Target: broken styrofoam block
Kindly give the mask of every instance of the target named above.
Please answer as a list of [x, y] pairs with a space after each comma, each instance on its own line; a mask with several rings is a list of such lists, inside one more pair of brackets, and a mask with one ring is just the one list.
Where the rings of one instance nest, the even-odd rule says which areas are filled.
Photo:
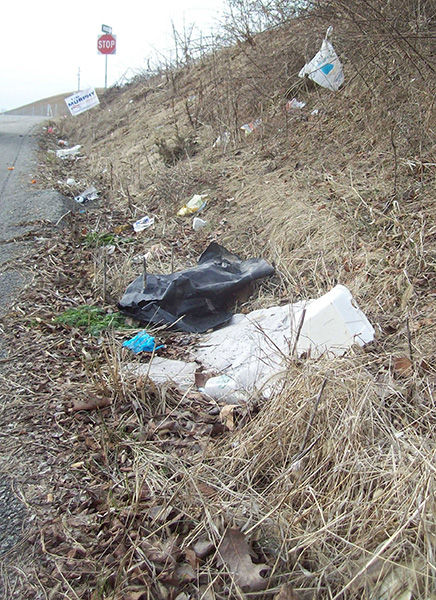
[[245, 315], [235, 314], [228, 325], [203, 336], [194, 352], [195, 360], [201, 363], [205, 368], [227, 376], [232, 380], [232, 391], [244, 392], [248, 399], [256, 389], [268, 396], [286, 368], [286, 362], [294, 348], [298, 356], [305, 354], [315, 358], [323, 355], [332, 357], [343, 355], [354, 343], [362, 346], [374, 339], [374, 330], [364, 314], [355, 304], [351, 294], [345, 286], [339, 285], [320, 298], [283, 306], [257, 310]]
[[195, 385], [195, 373], [198, 367], [197, 363], [175, 360], [156, 356], [147, 364], [142, 363], [140, 364], [130, 363], [125, 366], [125, 371], [130, 373], [137, 377], [142, 376], [148, 376], [156, 385], [160, 385], [171, 382], [175, 384], [180, 389], [185, 391], [191, 388]]

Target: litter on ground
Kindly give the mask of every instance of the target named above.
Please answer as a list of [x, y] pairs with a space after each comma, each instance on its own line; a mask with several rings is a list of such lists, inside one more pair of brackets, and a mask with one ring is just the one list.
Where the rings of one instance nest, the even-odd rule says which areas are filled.
[[81, 145], [77, 145], [70, 148], [63, 149], [59, 149], [56, 151], [56, 155], [58, 158], [65, 159], [72, 157], [74, 157], [78, 155], [82, 146]]
[[192, 225], [194, 230], [194, 231], [198, 231], [207, 225], [207, 221], [204, 220], [198, 217], [194, 217]]
[[262, 119], [260, 118], [253, 121], [245, 124], [240, 127], [245, 133], [247, 135], [251, 134], [253, 131], [260, 127], [262, 123]]
[[[207, 381], [201, 391], [217, 401], [224, 401], [230, 405], [248, 401], [253, 395], [259, 393], [266, 397], [270, 396], [285, 372], [287, 363], [292, 355], [316, 358], [323, 356], [330, 358], [343, 355], [354, 345], [363, 346], [374, 339], [374, 329], [364, 314], [357, 306], [349, 290], [344, 285], [338, 285], [319, 298], [286, 305], [257, 310], [247, 314], [234, 314], [228, 325], [202, 336], [190, 356], [207, 371], [219, 374]], [[184, 387], [194, 385], [195, 377], [184, 361], [172, 361], [171, 381], [180, 387], [179, 373]], [[160, 367], [164, 363], [160, 362], [158, 372], [161, 379]], [[154, 374], [153, 362], [149, 372]]]
[[326, 34], [319, 51], [299, 72], [299, 77], [303, 77], [306, 75], [313, 81], [319, 85], [333, 91], [337, 91], [344, 81], [344, 77], [342, 65], [329, 39], [332, 32], [332, 27], [329, 27]]
[[188, 216], [199, 212], [206, 206], [208, 194], [196, 194], [177, 212], [177, 216]]
[[97, 189], [93, 186], [91, 186], [85, 190], [80, 194], [76, 196], [75, 196], [74, 200], [80, 204], [97, 199], [99, 197]]
[[129, 349], [136, 354], [143, 352], [152, 352], [164, 347], [164, 345], [156, 346], [155, 338], [147, 333], [146, 331], [141, 331], [132, 338], [123, 342], [122, 346]]
[[362, 346], [374, 339], [374, 329], [362, 311], [357, 308], [349, 290], [344, 285], [338, 285], [320, 298], [282, 306], [256, 310], [246, 315], [236, 313], [227, 326], [204, 336], [192, 354], [205, 368], [227, 376], [231, 379], [230, 394], [234, 393], [235, 389], [245, 391], [247, 398], [255, 389], [267, 395], [271, 392], [275, 378], [286, 369], [286, 362], [294, 351], [297, 356], [305, 355], [315, 358], [325, 355], [331, 357], [343, 355], [354, 344]]
[[302, 101], [298, 101], [295, 97], [286, 103], [286, 107], [287, 111], [291, 111], [297, 109], [301, 109], [305, 107], [306, 103]]
[[141, 232], [150, 227], [154, 224], [155, 219], [154, 217], [150, 217], [147, 215], [138, 220], [133, 224], [133, 228], [136, 233], [137, 233]]
[[195, 378], [195, 373], [199, 366], [194, 362], [187, 362], [154, 356], [153, 360], [146, 364], [140, 364], [130, 363], [126, 365], [125, 372], [129, 373], [137, 377], [147, 377], [157, 385], [173, 383], [179, 390], [186, 391], [194, 386]]
[[204, 332], [229, 322], [232, 315], [230, 311], [241, 292], [246, 294], [252, 281], [274, 274], [274, 269], [266, 260], [254, 258], [244, 261], [213, 241], [200, 256], [197, 266], [169, 274], [147, 274], [145, 289], [142, 274], [129, 285], [119, 304], [120, 309], [125, 313], [143, 323], [167, 324], [182, 331], [193, 332]]

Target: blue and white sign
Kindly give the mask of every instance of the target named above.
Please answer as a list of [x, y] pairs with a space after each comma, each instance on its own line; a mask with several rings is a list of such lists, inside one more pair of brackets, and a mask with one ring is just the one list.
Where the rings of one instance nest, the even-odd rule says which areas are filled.
[[95, 106], [99, 104], [99, 100], [94, 88], [90, 88], [85, 90], [78, 92], [65, 99], [65, 101], [69, 109], [70, 113], [74, 116], [86, 111]]

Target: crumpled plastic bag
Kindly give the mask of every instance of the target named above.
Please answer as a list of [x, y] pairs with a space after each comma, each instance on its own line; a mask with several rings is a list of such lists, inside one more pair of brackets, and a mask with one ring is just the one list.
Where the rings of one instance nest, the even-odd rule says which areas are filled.
[[129, 340], [124, 341], [122, 345], [137, 354], [141, 352], [152, 352], [164, 347], [163, 345], [156, 346], [155, 338], [147, 333], [146, 331], [141, 331]]
[[317, 84], [333, 91], [337, 91], [344, 81], [344, 77], [342, 65], [329, 39], [332, 32], [332, 27], [330, 26], [327, 31], [319, 51], [310, 62], [309, 62], [299, 71], [299, 77], [303, 77], [306, 75]]
[[142, 274], [128, 286], [119, 304], [120, 311], [143, 323], [167, 324], [181, 331], [201, 333], [227, 323], [233, 315], [229, 311], [236, 301], [239, 294], [245, 293], [252, 281], [274, 274], [274, 269], [266, 260], [254, 258], [244, 261], [213, 241], [200, 257], [196, 266], [170, 274], [147, 275], [145, 288]]

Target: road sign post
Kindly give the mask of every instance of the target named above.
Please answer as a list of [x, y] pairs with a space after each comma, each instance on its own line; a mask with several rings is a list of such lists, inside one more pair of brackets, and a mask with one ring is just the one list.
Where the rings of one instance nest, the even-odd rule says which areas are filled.
[[97, 43], [97, 49], [99, 54], [105, 55], [105, 88], [107, 88], [107, 56], [110, 54], [116, 54], [116, 36], [111, 33], [112, 29], [106, 25], [102, 25], [102, 30], [107, 32], [102, 35], [98, 36]]

